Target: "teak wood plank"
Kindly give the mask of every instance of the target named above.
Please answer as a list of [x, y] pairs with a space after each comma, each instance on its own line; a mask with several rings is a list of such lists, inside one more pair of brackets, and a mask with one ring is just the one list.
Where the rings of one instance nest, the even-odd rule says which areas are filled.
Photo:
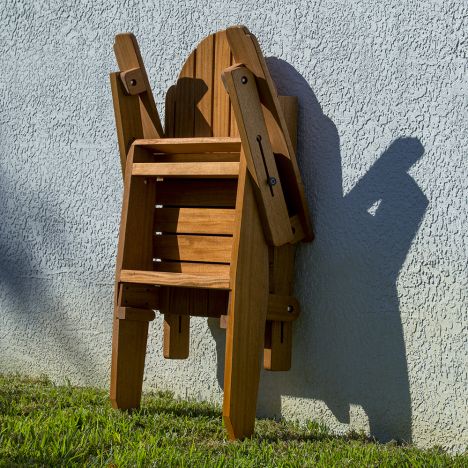
[[285, 191], [295, 209], [295, 214], [300, 216], [305, 236], [304, 241], [313, 241], [313, 232], [304, 189], [295, 153], [281, 107], [278, 99], [277, 92], [259, 45], [254, 35], [249, 32], [247, 28], [240, 25], [226, 29], [227, 37], [236, 63], [242, 63], [251, 70], [255, 76], [268, 130], [271, 138], [273, 152], [284, 155], [281, 166], [279, 167]]
[[137, 41], [134, 35], [130, 33], [116, 34], [114, 46], [114, 51], [120, 71], [124, 72], [135, 69], [140, 69], [142, 79], [144, 81], [143, 86], [145, 91], [139, 94], [140, 108], [144, 138], [158, 138], [163, 136], [163, 131], [161, 123], [149, 82]]
[[[197, 110], [195, 109], [196, 101], [196, 94], [200, 90], [195, 86], [196, 60], [196, 51], [193, 51], [185, 63], [182, 69], [173, 92], [172, 112], [173, 114], [173, 126], [171, 136], [178, 138], [195, 136], [195, 117]], [[188, 356], [189, 336], [189, 322], [180, 315], [170, 314], [166, 314], [167, 320], [165, 320], [163, 340], [164, 357], [169, 358], [180, 359]], [[187, 290], [181, 289], [177, 295], [178, 303], [173, 299], [168, 302], [168, 312], [175, 312], [172, 306], [173, 304], [176, 308], [181, 302], [188, 307], [190, 296]], [[172, 141], [178, 149], [172, 152], [180, 153], [187, 152], [199, 152], [199, 149], [193, 149], [189, 146], [180, 145], [180, 140], [174, 139]], [[166, 141], [169, 145], [157, 148], [158, 151], [163, 151], [171, 152], [171, 141]], [[156, 256], [156, 245], [154, 243]], [[172, 201], [169, 203], [176, 203]]]
[[156, 204], [165, 206], [200, 207], [219, 207], [234, 208], [236, 198], [237, 180], [233, 179], [216, 180], [212, 179], [200, 180], [191, 180], [167, 179], [157, 183]]
[[213, 88], [213, 119], [212, 124], [213, 132], [213, 136], [230, 136], [230, 102], [229, 97], [223, 85], [221, 77], [223, 70], [231, 65], [231, 53], [225, 31], [221, 31], [214, 35], [214, 65]]
[[268, 131], [266, 127], [254, 77], [252, 73], [243, 65], [238, 65], [223, 71], [223, 80], [230, 97], [241, 137], [249, 171], [255, 183], [255, 191], [257, 200], [260, 206], [267, 239], [275, 246], [281, 246], [293, 240], [293, 234], [280, 178], [271, 146]]
[[134, 142], [134, 146], [139, 146], [165, 153], [192, 153], [215, 152], [240, 152], [241, 144], [240, 138], [222, 137], [181, 137], [179, 138], [149, 139], [139, 139]]
[[232, 237], [220, 236], [186, 235], [178, 235], [164, 234], [154, 236], [154, 257], [164, 260], [196, 261], [201, 262], [208, 262], [229, 263], [231, 259], [232, 241]]
[[131, 170], [134, 158], [138, 157], [138, 149], [132, 146], [128, 155], [125, 177], [124, 190], [117, 257], [116, 267], [117, 275], [120, 269], [152, 269], [153, 229], [153, 221], [156, 183], [151, 180], [146, 181], [141, 178], [135, 178], [131, 176]]
[[259, 364], [263, 343], [268, 301], [268, 247], [265, 241], [260, 218], [254, 196], [253, 185], [247, 170], [245, 159], [241, 159], [238, 196], [236, 206], [237, 220], [232, 257], [231, 274], [231, 290], [226, 338], [223, 417], [230, 439], [240, 439], [250, 436], [254, 428], [260, 368]]
[[132, 175], [137, 176], [148, 176], [171, 177], [188, 178], [192, 177], [203, 178], [237, 178], [239, 171], [239, 162], [186, 162], [168, 163], [158, 162], [156, 163], [134, 163], [132, 169]]
[[153, 153], [151, 158], [155, 161], [176, 163], [179, 162], [239, 162], [240, 158], [240, 154], [235, 152], [231, 153], [227, 152], [215, 152], [211, 153]]
[[235, 215], [235, 210], [231, 209], [188, 208], [161, 208], [156, 210], [154, 227], [156, 231], [166, 233], [219, 234], [232, 235], [233, 231]]
[[112, 356], [110, 397], [113, 408], [128, 409], [138, 408], [140, 404], [142, 388], [143, 377], [148, 331], [148, 321], [132, 320], [122, 320], [118, 318], [118, 310], [113, 322]]
[[[264, 369], [272, 371], [286, 371], [291, 368], [292, 356], [292, 322], [283, 320], [267, 321], [265, 337], [264, 354]], [[293, 287], [294, 264], [296, 245], [288, 244], [283, 246], [270, 249], [270, 290], [277, 295], [292, 295]], [[297, 98], [280, 96], [279, 100], [282, 107], [292, 144], [295, 151], [297, 142]], [[302, 224], [296, 215], [291, 218], [291, 222], [296, 241], [304, 238]]]
[[185, 287], [216, 289], [229, 289], [229, 278], [220, 276], [184, 273], [174, 273], [151, 271], [121, 270], [119, 280], [124, 283], [131, 283]]
[[[164, 334], [163, 345], [163, 356], [167, 359], [186, 359], [189, 355], [190, 329], [190, 315], [172, 314], [164, 314], [164, 321], [163, 330]], [[173, 304], [171, 304], [171, 308], [173, 308]]]
[[192, 288], [187, 288], [188, 296], [188, 300], [185, 301], [185, 296], [182, 301], [179, 294], [180, 288], [172, 287], [162, 286], [159, 287], [161, 299], [158, 309], [160, 313], [165, 314], [170, 310], [172, 314], [206, 317], [217, 317], [227, 312], [227, 308], [229, 295], [229, 291], [223, 290]]
[[194, 80], [195, 69], [196, 51], [193, 51], [187, 60], [184, 64], [176, 85], [175, 100], [174, 137], [191, 137], [195, 136], [194, 132], [195, 118], [195, 78]]
[[120, 79], [120, 73], [111, 73], [110, 78], [116, 127], [118, 140], [122, 175], [124, 178], [126, 164], [127, 154], [133, 141], [144, 137], [143, 129], [141, 119], [139, 100], [137, 96], [133, 96], [125, 94], [124, 88]]
[[213, 136], [212, 128], [213, 110], [213, 71], [214, 61], [214, 35], [210, 35], [200, 43], [196, 50], [195, 77], [194, 87], [195, 89], [195, 95], [194, 136]]
[[225, 278], [229, 276], [230, 266], [229, 264], [215, 263], [191, 262], [169, 261], [154, 262], [154, 270], [157, 271], [177, 273], [183, 273], [198, 274], [212, 276], [218, 276], [222, 278]]

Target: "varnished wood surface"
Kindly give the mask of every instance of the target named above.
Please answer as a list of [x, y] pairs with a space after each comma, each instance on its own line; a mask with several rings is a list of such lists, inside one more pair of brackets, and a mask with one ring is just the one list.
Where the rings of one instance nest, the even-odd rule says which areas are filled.
[[156, 210], [154, 226], [156, 231], [164, 233], [195, 234], [217, 234], [232, 235], [234, 227], [235, 215], [235, 210], [231, 209], [195, 208], [190, 208], [182, 207], [180, 208], [161, 208]]
[[234, 208], [235, 204], [237, 187], [237, 180], [233, 179], [225, 179], [221, 181], [212, 179], [202, 180], [192, 180], [171, 179], [158, 182], [158, 189], [156, 193], [156, 204], [171, 207], [177, 206], [184, 207], [202, 207], [206, 208], [213, 207]]
[[245, 64], [255, 76], [261, 101], [263, 105], [264, 114], [272, 144], [273, 152], [283, 155], [283, 158], [278, 158], [279, 168], [285, 192], [290, 204], [294, 207], [295, 212], [290, 214], [299, 214], [305, 236], [304, 240], [309, 241], [313, 240], [313, 231], [308, 206], [295, 152], [288, 131], [286, 122], [279, 102], [277, 92], [266, 63], [257, 40], [245, 26], [235, 26], [227, 29], [226, 34], [235, 62]]
[[186, 235], [177, 235], [163, 234], [161, 235], [156, 235], [154, 239], [154, 256], [162, 260], [172, 260], [204, 262], [229, 263], [231, 259], [232, 237], [223, 236]]
[[134, 146], [140, 146], [164, 153], [181, 153], [204, 152], [240, 152], [241, 142], [239, 138], [221, 137], [189, 137], [183, 138], [148, 139], [139, 139], [134, 142]]
[[247, 170], [245, 158], [241, 163], [236, 211], [237, 221], [232, 256], [230, 281], [232, 290], [230, 299], [226, 337], [223, 418], [230, 439], [241, 439], [249, 436], [253, 433], [260, 371], [260, 356], [262, 351], [268, 302], [268, 247], [265, 240], [251, 181]]
[[237, 65], [231, 67], [223, 72], [223, 80], [229, 94], [243, 144], [242, 148], [246, 158], [248, 168], [254, 182], [255, 194], [262, 218], [262, 222], [267, 240], [273, 245], [278, 246], [284, 245], [293, 239], [293, 235], [280, 177], [276, 165], [275, 157], [271, 148], [270, 137], [265, 122], [254, 75], [244, 65]]
[[138, 44], [134, 35], [130, 33], [122, 33], [115, 36], [114, 51], [120, 71], [123, 72], [134, 69], [140, 69], [144, 82], [143, 87], [146, 90], [137, 96], [140, 102], [140, 111], [143, 129], [144, 138], [159, 138], [163, 136], [163, 131], [159, 116], [143, 62]]
[[174, 273], [151, 271], [121, 270], [119, 280], [122, 282], [156, 285], [160, 285], [184, 287], [203, 288], [225, 289], [229, 289], [229, 279], [225, 277], [209, 275], [207, 274], [203, 275], [199, 273], [195, 274], [185, 273]]
[[135, 163], [132, 167], [132, 175], [139, 176], [148, 176], [188, 178], [237, 178], [239, 171], [239, 162], [180, 162], [170, 163], [158, 162], [156, 163]]

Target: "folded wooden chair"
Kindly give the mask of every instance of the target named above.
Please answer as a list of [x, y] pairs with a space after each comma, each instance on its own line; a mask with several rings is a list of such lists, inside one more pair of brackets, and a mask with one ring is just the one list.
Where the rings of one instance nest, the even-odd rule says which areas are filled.
[[164, 132], [161, 124], [135, 37], [131, 34], [118, 34], [114, 47], [120, 71], [110, 75], [124, 183], [124, 194], [117, 259], [111, 378], [111, 400], [114, 408], [131, 409], [140, 405], [148, 327], [155, 310], [164, 314], [164, 358], [183, 359], [189, 355], [190, 316], [219, 317], [221, 325], [226, 328], [226, 343], [223, 416], [230, 439], [242, 438], [253, 434], [262, 350], [264, 367], [269, 370], [289, 370], [291, 363], [291, 323], [299, 315], [299, 304], [292, 294], [295, 243], [314, 238], [295, 154], [297, 102], [295, 97], [279, 97], [255, 37], [245, 27], [233, 27], [205, 38], [186, 60], [177, 82], [167, 93]]

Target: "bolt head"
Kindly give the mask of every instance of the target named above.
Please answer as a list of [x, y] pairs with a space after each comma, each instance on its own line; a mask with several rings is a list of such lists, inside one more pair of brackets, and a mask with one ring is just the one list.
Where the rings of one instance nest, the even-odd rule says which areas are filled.
[[268, 181], [268, 182], [270, 186], [275, 186], [277, 183], [277, 179], [274, 177], [270, 177]]
[[241, 81], [242, 84], [246, 84], [248, 81], [247, 77], [246, 76], [242, 76]]

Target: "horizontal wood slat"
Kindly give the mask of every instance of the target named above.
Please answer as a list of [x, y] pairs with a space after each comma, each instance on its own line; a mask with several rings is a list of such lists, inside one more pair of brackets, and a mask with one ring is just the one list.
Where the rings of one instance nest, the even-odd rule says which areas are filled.
[[229, 289], [229, 276], [220, 276], [184, 273], [173, 273], [150, 271], [128, 270], [122, 270], [118, 281], [126, 283], [148, 284], [165, 286], [186, 287], [214, 289]]
[[241, 144], [240, 138], [222, 137], [196, 137], [192, 138], [174, 138], [152, 139], [138, 139], [134, 141], [134, 145], [166, 153], [221, 152], [240, 152]]
[[167, 153], [153, 152], [152, 155], [154, 162], [162, 162], [166, 163], [171, 162], [240, 162], [240, 153], [232, 152], [195, 153]]
[[210, 234], [217, 234], [232, 235], [234, 227], [235, 209], [185, 208], [160, 208], [155, 211], [155, 228], [156, 232], [175, 233]]
[[175, 261], [167, 262], [162, 261], [154, 263], [154, 270], [158, 271], [167, 272], [179, 273], [202, 274], [225, 277], [229, 276], [230, 268], [230, 264], [210, 263], [203, 263], [195, 262], [197, 263]]
[[188, 178], [192, 177], [205, 178], [234, 178], [238, 176], [239, 172], [239, 162], [188, 162], [166, 163], [157, 162], [155, 163], [134, 163], [132, 167], [132, 175], [137, 176], [150, 176], [169, 177]]
[[231, 259], [232, 237], [188, 235], [157, 235], [154, 240], [154, 253], [155, 257], [164, 260], [198, 261], [203, 262], [210, 262], [229, 263]]
[[183, 180], [173, 179], [157, 183], [156, 198], [156, 204], [171, 206], [202, 207], [235, 207], [237, 188], [237, 180], [233, 179], [217, 180]]

